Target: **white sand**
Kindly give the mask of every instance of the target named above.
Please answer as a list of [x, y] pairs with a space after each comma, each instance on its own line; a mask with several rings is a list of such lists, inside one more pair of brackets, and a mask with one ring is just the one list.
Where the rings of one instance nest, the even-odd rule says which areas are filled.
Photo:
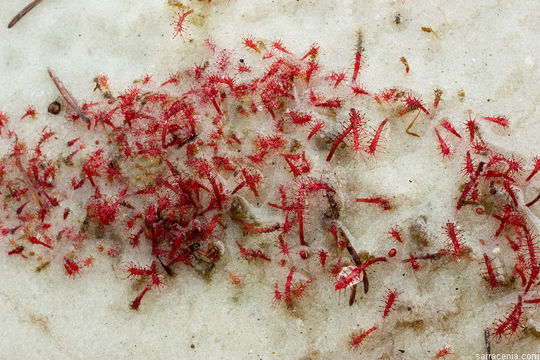
[[[359, 179], [349, 183], [347, 191], [361, 196], [377, 191], [395, 196], [400, 207], [391, 217], [379, 211], [361, 212], [367, 208], [346, 203], [343, 220], [355, 238], [355, 247], [377, 253], [389, 248], [390, 241], [382, 236], [392, 224], [426, 214], [435, 248], [445, 246], [441, 226], [449, 219], [459, 219], [477, 260], [446, 264], [435, 271], [411, 272], [409, 264], [402, 264], [404, 276], [390, 276], [398, 271], [378, 271], [370, 278], [371, 290], [350, 308], [342, 294], [341, 304], [331, 278], [317, 278], [294, 313], [272, 301], [274, 281], [286, 279], [287, 270], [266, 271], [265, 267], [247, 263], [232, 253], [229, 268], [244, 276], [245, 287], [234, 287], [225, 273], [216, 274], [209, 283], [189, 271], [169, 282], [165, 290], [149, 292], [138, 313], [128, 309], [135, 293], [114, 262], [105, 256], [96, 260], [93, 269], [74, 279], [64, 275], [61, 258], [38, 275], [31, 264], [2, 254], [0, 263], [0, 323], [0, 358], [81, 359], [95, 358], [294, 359], [386, 358], [429, 359], [444, 345], [450, 345], [458, 358], [470, 358], [485, 351], [483, 332], [514, 301], [487, 292], [481, 275], [481, 252], [478, 239], [491, 231], [495, 221], [481, 222], [468, 210], [455, 216], [455, 186], [460, 180], [454, 169], [460, 160], [441, 162], [429, 118], [416, 125], [423, 138], [416, 139], [402, 133], [406, 122], [394, 125], [391, 144], [377, 162], [363, 162], [359, 157], [345, 167], [336, 167], [337, 179]], [[72, 138], [62, 118], [46, 114], [47, 105], [59, 96], [47, 74], [48, 65], [56, 71], [76, 98], [91, 100], [94, 75], [107, 73], [114, 92], [127, 88], [133, 80], [149, 72], [161, 81], [181, 67], [192, 65], [199, 56], [201, 39], [211, 36], [220, 46], [240, 50], [240, 38], [247, 33], [266, 40], [281, 38], [292, 53], [301, 54], [316, 40], [322, 50], [321, 62], [328, 69], [351, 69], [356, 30], [364, 33], [365, 58], [360, 80], [372, 90], [394, 86], [410, 87], [428, 101], [437, 87], [444, 91], [437, 120], [444, 115], [460, 124], [467, 119], [467, 110], [488, 115], [505, 114], [513, 121], [509, 132], [501, 132], [487, 125], [484, 133], [488, 141], [529, 160], [540, 152], [538, 110], [540, 3], [533, 1], [500, 1], [490, 6], [471, 1], [301, 1], [214, 0], [208, 5], [200, 1], [184, 1], [199, 17], [190, 24], [188, 41], [173, 39], [169, 23], [175, 10], [163, 0], [110, 2], [45, 0], [9, 31], [5, 26], [27, 0], [1, 1], [0, 7], [0, 95], [0, 107], [15, 123], [29, 103], [35, 105], [41, 116], [17, 130], [21, 138], [31, 137], [47, 124], [67, 139]], [[540, 316], [529, 316], [530, 331], [513, 343], [493, 344], [493, 352], [539, 353]], [[382, 330], [357, 353], [350, 352], [347, 343], [350, 332], [378, 323]], [[404, 292], [395, 314], [382, 324], [379, 309], [386, 286]], [[412, 71], [405, 76], [399, 57], [406, 57]], [[422, 25], [432, 27], [437, 35], [421, 31]], [[401, 25], [394, 24], [395, 13], [401, 13]], [[226, 241], [233, 242], [237, 234], [230, 232]], [[458, 90], [466, 92], [463, 101], [458, 100]], [[9, 144], [0, 143], [0, 151], [7, 151]], [[6, 241], [0, 244], [3, 254], [8, 247]]]

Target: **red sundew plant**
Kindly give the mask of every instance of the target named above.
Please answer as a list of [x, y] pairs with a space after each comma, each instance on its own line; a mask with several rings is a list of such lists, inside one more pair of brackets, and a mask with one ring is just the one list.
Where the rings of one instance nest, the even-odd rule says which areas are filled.
[[383, 316], [382, 314], [383, 319], [387, 317], [389, 314], [392, 308], [396, 302], [398, 297], [401, 293], [396, 290], [398, 289], [391, 290], [387, 288], [386, 291], [386, 295], [384, 300], [383, 309]]
[[[533, 159], [534, 165], [533, 169], [529, 175], [526, 179], [526, 181], [530, 181], [540, 170], [540, 157], [536, 157]], [[0, 128], [1, 126], [1, 120], [0, 122]]]
[[509, 126], [510, 122], [506, 117], [500, 116], [496, 116], [498, 117], [481, 117], [484, 119], [490, 122], [492, 122], [501, 126], [504, 128], [506, 128]]
[[193, 13], [194, 12], [193, 8], [188, 10], [177, 13], [173, 19], [173, 21], [170, 25], [174, 27], [173, 39], [177, 36], [184, 38], [184, 34], [187, 34], [186, 26], [185, 23], [187, 16]]
[[483, 253], [483, 256], [486, 268], [486, 272], [490, 289], [490, 293], [492, 293], [493, 289], [498, 286], [498, 283], [491, 260], [486, 253]]
[[351, 347], [353, 350], [357, 350], [360, 346], [365, 340], [373, 331], [377, 330], [377, 326], [373, 326], [373, 327], [365, 331], [355, 332], [350, 335], [350, 338], [349, 343]]
[[395, 226], [391, 228], [391, 229], [388, 233], [394, 240], [400, 243], [403, 243], [403, 241], [401, 237], [400, 230], [397, 226]]
[[509, 340], [518, 332], [524, 328], [524, 326], [522, 323], [522, 309], [523, 303], [521, 294], [520, 296], [519, 294], [517, 303], [511, 312], [504, 318], [495, 322], [491, 331], [493, 336], [497, 342], [501, 341], [502, 337], [505, 337]]
[[[209, 280], [228, 261], [240, 261], [247, 266], [259, 266], [283, 280], [273, 283], [273, 297], [290, 308], [301, 305], [301, 297], [310, 284], [321, 280], [321, 273], [332, 276], [335, 291], [350, 289], [349, 305], [353, 306], [360, 283], [367, 298], [374, 271], [393, 271], [397, 263], [411, 262], [406, 271], [420, 275], [425, 270], [424, 263], [444, 258], [467, 261], [475, 256], [482, 261], [490, 291], [501, 283], [487, 251], [477, 254], [463, 245], [462, 232], [453, 221], [444, 226], [449, 247], [422, 254], [410, 249], [406, 223], [391, 228], [388, 233], [410, 257], [404, 260], [396, 257], [397, 250], [355, 251], [359, 244], [340, 221], [340, 208], [359, 201], [362, 209], [392, 210], [401, 204], [370, 192], [357, 199], [342, 192], [350, 185], [349, 180], [330, 175], [335, 169], [332, 158], [345, 158], [347, 146], [370, 162], [383, 144], [390, 144], [399, 122], [392, 119], [416, 110], [437, 119], [441, 90], [432, 105], [425, 105], [409, 90], [365, 88], [357, 83], [363, 51], [360, 35], [355, 50], [352, 73], [326, 69], [318, 62], [319, 46], [315, 44], [296, 57], [281, 40], [269, 42], [246, 36], [236, 50], [221, 49], [209, 38], [206, 42], [210, 56], [196, 60], [198, 64], [159, 81], [160, 74], [146, 74], [125, 91], [114, 95], [105, 75], [96, 77], [96, 90], [102, 97], [94, 103], [84, 103], [80, 108], [59, 79], [50, 72], [51, 78], [70, 107], [65, 115], [75, 133], [58, 142], [54, 131], [45, 128], [32, 144], [19, 141], [6, 114], [0, 111], [0, 137], [11, 145], [8, 155], [0, 159], [0, 190], [4, 200], [0, 233], [11, 242], [6, 252], [13, 261], [33, 261], [30, 252], [39, 250], [44, 259], [60, 259], [68, 277], [82, 276], [103, 255], [126, 260], [123, 270], [127, 278], [140, 284], [131, 301], [132, 309], [144, 309], [147, 294], [163, 288], [173, 274], [190, 271]], [[434, 129], [441, 154], [463, 164], [463, 184], [455, 184], [456, 214], [470, 207], [486, 209], [473, 215], [490, 217], [498, 226], [488, 238], [500, 238], [512, 254], [509, 265], [518, 280], [512, 290], [518, 292], [518, 301], [509, 315], [494, 324], [491, 334], [497, 339], [514, 336], [523, 326], [527, 304], [538, 304], [538, 299], [525, 297], [538, 291], [539, 266], [536, 222], [529, 209], [534, 203], [522, 204], [523, 189], [540, 170], [540, 160], [536, 157], [525, 175], [520, 158], [497, 152], [481, 135], [486, 122], [473, 120], [471, 113], [464, 129], [444, 120]], [[400, 292], [387, 289], [382, 312], [383, 319], [402, 309], [395, 307]], [[186, 10], [174, 17], [174, 36], [187, 34], [185, 21], [194, 10]], [[350, 346], [356, 350], [378, 326], [350, 335]], [[121, 235], [115, 246], [91, 243], [110, 231]], [[140, 265], [122, 256], [127, 248], [147, 259]], [[78, 220], [67, 198], [78, 198], [84, 217]], [[503, 116], [482, 118], [506, 128], [510, 122]], [[233, 66], [237, 55], [250, 56], [249, 67], [243, 63]], [[364, 115], [381, 108], [387, 113], [372, 120]], [[51, 159], [48, 149], [55, 146], [65, 154]], [[226, 231], [238, 231], [238, 238], [227, 240]], [[95, 258], [82, 251], [91, 248], [100, 250]], [[238, 276], [227, 273], [234, 284], [241, 284]], [[385, 319], [379, 327], [394, 326]], [[371, 288], [380, 285], [372, 279]], [[334, 133], [339, 122], [343, 128]], [[25, 115], [40, 118], [38, 113]]]
[[30, 118], [35, 119], [37, 114], [35, 107], [31, 106], [29, 106], [26, 110], [24, 115], [21, 118], [21, 120], [27, 117], [32, 117]]
[[449, 347], [445, 345], [437, 352], [437, 353], [435, 356], [436, 359], [440, 359], [444, 358], [449, 355], [453, 354], [452, 349]]
[[391, 210], [392, 208], [389, 201], [385, 198], [377, 196], [376, 197], [364, 198], [359, 198], [355, 199], [356, 202], [360, 202], [365, 203], [372, 204], [380, 206], [383, 210]]
[[356, 109], [351, 108], [349, 118], [349, 124], [345, 126], [342, 132], [333, 144], [331, 149], [326, 159], [327, 162], [331, 161], [332, 158], [335, 152], [338, 147], [344, 140], [347, 136], [351, 135], [353, 142], [353, 149], [356, 154], [362, 150], [361, 141], [365, 134], [363, 133], [365, 132], [364, 125], [365, 125], [364, 116], [358, 113]]
[[451, 249], [450, 251], [453, 253], [457, 261], [460, 260], [464, 252], [464, 248], [462, 236], [462, 232], [455, 224], [451, 222], [447, 222], [443, 229], [445, 230]]
[[443, 158], [449, 157], [452, 154], [452, 150], [448, 145], [445, 140], [445, 139], [442, 138], [438, 130], [438, 129], [435, 128], [435, 132], [439, 143], [439, 149]]
[[457, 137], [461, 139], [461, 136], [450, 122], [446, 119], [445, 119], [441, 122], [441, 126], [448, 131]]

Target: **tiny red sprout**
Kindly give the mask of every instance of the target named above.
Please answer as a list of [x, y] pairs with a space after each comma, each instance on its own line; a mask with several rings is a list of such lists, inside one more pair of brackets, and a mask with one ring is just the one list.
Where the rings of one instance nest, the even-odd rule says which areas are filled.
[[243, 178], [243, 181], [235, 187], [231, 194], [234, 194], [242, 188], [246, 186], [252, 191], [255, 196], [259, 196], [257, 188], [260, 184], [262, 180], [262, 176], [259, 173], [246, 168], [244, 168], [241, 170]]
[[441, 123], [442, 127], [454, 135], [459, 138], [461, 138], [461, 136], [456, 130], [450, 122], [446, 119], [444, 119]]
[[521, 242], [521, 238], [519, 244], [516, 242], [512, 241], [512, 239], [508, 236], [506, 236], [506, 240], [507, 239], [512, 250], [517, 252], [520, 248], [522, 244]]
[[29, 202], [28, 200], [27, 202], [23, 203], [18, 209], [17, 207], [16, 214], [19, 215], [20, 215], [26, 206]]
[[9, 254], [7, 255], [11, 255], [22, 254], [22, 253], [24, 250], [24, 246], [21, 245], [16, 247], [7, 253]]
[[234, 218], [234, 220], [242, 224], [245, 229], [256, 233], [267, 233], [276, 231], [280, 230], [281, 226], [279, 223], [277, 223], [271, 226], [264, 228], [256, 228], [254, 227], [242, 220], [237, 218]]
[[334, 98], [336, 99], [333, 99], [321, 102], [316, 102], [314, 105], [317, 107], [337, 108], [341, 107], [341, 100], [338, 98]]
[[368, 91], [364, 89], [361, 85], [355, 84], [354, 84], [350, 86], [352, 91], [353, 91], [353, 95], [354, 97], [358, 95], [370, 95]]
[[215, 53], [216, 49], [216, 44], [212, 38], [211, 37], [207, 37], [206, 39], [205, 37], [203, 44], [214, 53]]
[[522, 295], [518, 295], [518, 302], [514, 307], [511, 313], [506, 316], [505, 318], [497, 320], [493, 324], [494, 327], [491, 330], [493, 336], [497, 342], [500, 342], [503, 336], [507, 337], [509, 341], [513, 335], [520, 330], [524, 328], [524, 326], [521, 322], [522, 308]]
[[105, 74], [101, 74], [97, 76], [96, 81], [96, 89], [103, 88], [107, 91], [109, 91], [109, 87], [108, 78]]
[[346, 76], [344, 72], [332, 72], [326, 79], [334, 82], [333, 88], [336, 88], [344, 79], [345, 81]]
[[282, 295], [280, 291], [279, 290], [278, 282], [276, 281], [274, 288], [274, 298], [278, 301], [280, 301], [282, 299]]
[[363, 127], [365, 123], [363, 115], [359, 114], [354, 108], [351, 108], [349, 116], [349, 125], [345, 127], [345, 128], [338, 138], [334, 142], [330, 151], [326, 159], [327, 162], [331, 161], [332, 158], [336, 150], [340, 144], [350, 133], [352, 133], [354, 146], [353, 150], [357, 153], [361, 151], [360, 142], [363, 130]]
[[71, 183], [74, 190], [76, 190], [80, 188], [84, 184], [85, 180], [84, 178], [77, 182], [75, 178], [72, 178], [72, 179]]
[[186, 30], [185, 21], [187, 16], [194, 12], [194, 11], [195, 10], [191, 9], [189, 10], [176, 13], [172, 23], [170, 25], [174, 27], [174, 29], [173, 40], [176, 36], [180, 35], [184, 40], [183, 34], [185, 33], [188, 34]]
[[300, 60], [304, 60], [308, 57], [315, 58], [318, 54], [320, 47], [317, 45], [319, 44], [313, 43], [310, 48], [307, 52]]
[[9, 121], [8, 117], [7, 116], [4, 112], [0, 111], [0, 135], [2, 135], [2, 129], [6, 126]]
[[288, 256], [290, 255], [290, 251], [287, 244], [285, 242], [282, 234], [279, 234], [278, 238], [280, 243], [280, 249], [282, 254]]
[[515, 264], [514, 268], [514, 272], [518, 274], [520, 276], [521, 280], [521, 286], [524, 287], [526, 286], [527, 282], [525, 274], [525, 270], [524, 270], [526, 266], [524, 265], [524, 261], [522, 260], [521, 259], [519, 263]]
[[199, 174], [207, 178], [211, 185], [213, 190], [215, 199], [219, 209], [222, 210], [222, 193], [217, 183], [216, 183], [214, 174], [211, 172], [210, 165], [205, 159], [195, 159], [189, 163], [199, 172]]
[[447, 347], [445, 344], [442, 349], [438, 351], [436, 355], [436, 359], [442, 358], [447, 356], [448, 355], [453, 354], [450, 347]]
[[293, 276], [295, 269], [294, 265], [293, 267], [291, 267], [290, 271], [286, 279], [285, 290], [285, 300], [288, 304], [289, 303], [292, 301], [291, 294], [291, 285]]
[[80, 138], [78, 137], [76, 138], [71, 140], [67, 142], [67, 146], [69, 147], [75, 144]]
[[497, 124], [505, 128], [509, 126], [510, 122], [509, 121], [506, 117], [498, 116], [496, 117], [481, 117], [486, 120]]
[[411, 265], [414, 270], [418, 270], [419, 268], [420, 267], [412, 253], [409, 253], [410, 257]]
[[35, 107], [31, 106], [29, 106], [26, 110], [24, 115], [21, 118], [21, 120], [29, 116], [33, 119], [35, 119], [37, 114]]
[[405, 57], [401, 57], [400, 60], [401, 62], [405, 67], [406, 74], [408, 74], [410, 69], [408, 62]]
[[467, 151], [465, 158], [465, 163], [463, 168], [462, 171], [465, 175], [471, 175], [474, 173], [474, 169], [475, 169], [474, 163], [470, 154], [470, 151]]
[[117, 199], [107, 199], [103, 197], [97, 189], [94, 197], [94, 201], [90, 202], [87, 208], [90, 216], [104, 225], [109, 225], [115, 221], [118, 209], [119, 206], [125, 196], [127, 192], [127, 187], [119, 195]]
[[379, 125], [379, 126], [369, 144], [367, 148], [367, 153], [371, 155], [374, 155], [375, 151], [376, 151], [379, 144], [381, 134], [384, 127], [388, 121], [388, 119], [384, 119]]
[[283, 45], [282, 40], [272, 41], [272, 47], [277, 50], [289, 55], [292, 55], [292, 53], [287, 50]]
[[387, 103], [391, 101], [395, 101], [394, 96], [396, 95], [397, 89], [395, 88], [391, 88], [393, 89], [387, 89], [383, 90], [377, 94], [374, 95], [374, 99], [377, 103], [381, 104], [383, 101]]
[[480, 162], [476, 170], [471, 176], [471, 180], [467, 184], [464, 189], [458, 201], [456, 208], [457, 209], [459, 210], [464, 203], [465, 205], [465, 201], [470, 191], [477, 187], [477, 182], [478, 178], [483, 170], [485, 164], [484, 162]]
[[80, 268], [80, 267], [77, 262], [76, 262], [65, 257], [64, 260], [64, 267], [66, 271], [67, 274], [73, 277], [74, 277], [79, 274]]
[[296, 177], [300, 176], [303, 174], [310, 173], [311, 169], [310, 165], [305, 156], [305, 152], [302, 152], [302, 154], [281, 154], [284, 158], [288, 165], [293, 176]]
[[469, 139], [470, 143], [472, 143], [474, 139], [477, 125], [476, 123], [476, 119], [478, 115], [473, 118], [475, 119], [472, 118], [472, 114], [470, 110], [469, 113], [469, 119], [465, 124], [469, 132]]
[[308, 84], [313, 74], [319, 70], [319, 65], [316, 63], [312, 61], [310, 61], [307, 65], [307, 67], [305, 71], [306, 77], [306, 81]]
[[439, 144], [439, 148], [443, 157], [448, 157], [452, 152], [451, 148], [447, 145], [445, 141], [441, 136], [439, 133], [438, 129], [435, 128], [435, 132], [438, 139]]
[[[135, 310], [139, 308], [142, 299], [146, 293], [154, 287], [160, 289], [164, 283], [161, 276], [157, 271], [157, 265], [155, 261], [153, 261], [151, 266], [145, 270], [146, 274], [144, 276], [150, 276], [150, 280], [146, 287], [142, 291], [131, 304], [131, 308]], [[134, 270], [138, 267], [132, 265], [128, 265], [128, 272], [131, 266]], [[132, 276], [143, 276], [142, 274], [137, 273]], [[139, 267], [139, 273], [143, 269]]]
[[389, 257], [393, 257], [397, 254], [397, 250], [394, 248], [393, 248], [388, 251], [388, 255]]
[[264, 60], [269, 59], [274, 57], [274, 53], [272, 51], [268, 50], [263, 54], [262, 59]]
[[449, 242], [452, 248], [451, 252], [452, 251], [457, 261], [461, 259], [462, 254], [464, 250], [463, 247], [462, 231], [455, 224], [451, 222], [447, 222], [446, 226], [443, 227], [447, 234]]
[[103, 155], [103, 150], [101, 149], [96, 151], [93, 155], [84, 162], [82, 168], [83, 171], [87, 176], [93, 187], [95, 187], [94, 178], [95, 177], [100, 175], [99, 169], [105, 162]]
[[257, 53], [261, 53], [261, 51], [255, 42], [255, 40], [251, 35], [247, 35], [249, 36], [244, 37], [242, 41], [243, 46], [247, 48], [249, 48], [256, 51]]
[[39, 240], [38, 238], [34, 236], [31, 236], [27, 239], [31, 242], [30, 243], [43, 246], [48, 248], [51, 249], [52, 249], [52, 246]]
[[349, 345], [354, 349], [352, 350], [357, 350], [368, 335], [377, 329], [377, 328], [378, 327], [374, 326], [373, 327], [367, 330], [368, 331], [355, 332], [350, 335]]
[[[526, 181], [530, 181], [540, 170], [540, 157], [536, 157], [533, 159], [534, 165], [534, 167], [530, 174], [526, 179]], [[1, 120], [0, 123], [1, 125]]]
[[236, 68], [237, 73], [246, 73], [251, 72], [251, 68], [247, 65], [243, 64], [238, 64]]
[[536, 245], [535, 238], [528, 230], [525, 223], [522, 226], [523, 231], [525, 234], [525, 238], [528, 252], [529, 260], [529, 266], [531, 270], [529, 280], [526, 287], [524, 291], [525, 295], [529, 290], [533, 284], [540, 273], [540, 267], [537, 262], [536, 255], [537, 257], [537, 249]]
[[493, 267], [489, 258], [486, 253], [483, 253], [483, 255], [484, 261], [486, 265], [486, 269], [488, 277], [489, 285], [490, 289], [490, 293], [492, 293], [493, 289], [498, 285], [498, 282], [495, 275]]
[[354, 201], [359, 202], [372, 204], [379, 205], [384, 211], [389, 210], [393, 209], [392, 208], [389, 201], [386, 199], [382, 197], [371, 197], [367, 198], [358, 198]]
[[322, 249], [319, 249], [317, 253], [318, 254], [320, 263], [323, 268], [325, 266], [328, 255], [328, 254], [329, 253]]
[[308, 114], [295, 112], [291, 111], [290, 113], [289, 111], [289, 116], [293, 122], [294, 124], [301, 125], [309, 124], [312, 120], [312, 117]]
[[510, 181], [504, 181], [503, 183], [503, 187], [508, 194], [512, 200], [514, 204], [514, 206], [518, 206], [518, 202]]
[[299, 286], [291, 291], [293, 292], [293, 293], [295, 297], [300, 298], [302, 294], [305, 290], [308, 285], [313, 281], [311, 280], [309, 280], [303, 283], [301, 282]]
[[361, 45], [359, 44], [360, 46], [357, 46], [357, 49], [355, 53], [355, 57], [353, 73], [352, 80], [353, 83], [356, 82], [360, 68], [361, 68], [362, 49]]
[[[177, 84], [179, 80], [178, 79], [176, 76], [171, 76], [171, 77], [160, 85], [160, 87], [162, 87], [169, 84]], [[196, 79], [199, 79], [201, 74], [204, 69], [202, 66], [196, 65], [195, 66], [195, 75]]]
[[309, 253], [305, 250], [301, 250], [299, 253], [299, 256], [304, 260], [305, 260], [309, 257]]
[[317, 121], [316, 123], [312, 125], [311, 130], [307, 138], [308, 142], [320, 129], [324, 128], [325, 124], [321, 121]]
[[437, 108], [441, 99], [442, 93], [443, 93], [441, 89], [434, 89], [435, 97], [433, 105], [434, 108]]
[[403, 100], [404, 104], [405, 102], [406, 108], [403, 113], [410, 111], [417, 110], [415, 109], [420, 109], [429, 116], [429, 112], [426, 109], [422, 104], [420, 100], [414, 97], [413, 97], [411, 93], [409, 93], [405, 99]]
[[386, 295], [384, 300], [383, 313], [383, 319], [387, 317], [390, 311], [395, 303], [397, 299], [400, 294], [401, 293], [396, 290], [398, 289], [391, 290], [387, 288], [386, 291]]
[[403, 241], [400, 234], [399, 229], [397, 226], [395, 226], [391, 228], [391, 229], [388, 233], [392, 238], [400, 243], [403, 243]]
[[127, 264], [125, 268], [124, 269], [128, 274], [127, 278], [132, 278], [139, 279], [145, 276], [151, 275], [151, 269], [147, 267], [142, 267], [132, 262], [128, 264]]
[[88, 257], [83, 260], [83, 264], [86, 268], [87, 267], [91, 266], [94, 260], [95, 259], [91, 256]]
[[244, 248], [238, 241], [236, 241], [236, 245], [237, 245], [242, 255], [245, 259], [249, 259], [250, 257], [255, 259], [259, 258], [269, 262], [271, 262], [271, 259], [264, 254], [259, 250], [249, 249]]

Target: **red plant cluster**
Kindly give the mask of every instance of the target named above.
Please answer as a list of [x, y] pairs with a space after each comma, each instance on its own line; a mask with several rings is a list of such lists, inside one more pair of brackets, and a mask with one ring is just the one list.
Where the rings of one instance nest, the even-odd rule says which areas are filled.
[[[406, 248], [407, 258], [399, 261], [396, 249], [361, 260], [352, 245], [350, 234], [339, 221], [339, 195], [331, 179], [326, 178], [312, 151], [296, 139], [316, 144], [326, 162], [345, 160], [349, 146], [355, 152], [373, 157], [378, 152], [392, 125], [390, 118], [368, 119], [355, 102], [358, 95], [374, 105], [389, 108], [396, 118], [417, 110], [425, 116], [435, 116], [440, 96], [431, 108], [410, 92], [392, 88], [370, 93], [358, 84], [362, 48], [356, 52], [352, 74], [341, 72], [325, 73], [318, 61], [319, 48], [315, 43], [299, 58], [279, 40], [267, 44], [247, 35], [242, 41], [241, 54], [254, 62], [234, 64], [236, 54], [207, 41], [209, 58], [157, 85], [148, 74], [123, 93], [112, 95], [105, 75], [97, 77], [103, 99], [66, 114], [80, 132], [70, 142], [53, 145], [65, 151], [59, 162], [45, 155], [56, 134], [45, 127], [33, 148], [19, 140], [9, 126], [8, 116], [0, 112], [0, 136], [12, 142], [11, 153], [0, 161], [0, 192], [6, 198], [0, 232], [12, 240], [8, 255], [28, 258], [30, 249], [39, 252], [38, 261], [51, 257], [55, 249], [67, 250], [63, 263], [66, 273], [75, 278], [94, 258], [82, 259], [85, 242], [121, 228], [121, 246], [108, 250], [111, 257], [130, 247], [143, 253], [148, 265], [128, 264], [125, 268], [128, 278], [136, 279], [144, 285], [130, 305], [137, 310], [150, 290], [161, 289], [170, 275], [188, 268], [208, 277], [222, 258], [222, 251], [231, 251], [236, 258], [264, 266], [279, 264], [290, 269], [284, 283], [275, 282], [274, 297], [291, 307], [315, 279], [298, 275], [311, 261], [335, 278], [335, 291], [351, 289], [350, 306], [354, 303], [357, 285], [362, 283], [365, 294], [369, 290], [368, 270], [392, 262], [410, 262], [413, 269], [422, 271], [422, 262], [446, 256], [459, 261], [471, 252], [457, 223], [448, 221], [444, 227], [449, 247], [432, 254], [417, 254]], [[434, 130], [440, 150], [444, 158], [451, 158], [466, 145], [464, 172], [466, 179], [458, 198], [457, 211], [468, 205], [478, 205], [497, 193], [491, 215], [501, 223], [493, 237], [506, 236], [517, 259], [515, 268], [523, 283], [517, 304], [507, 318], [494, 324], [494, 337], [511, 336], [521, 327], [523, 304], [534, 304], [536, 299], [525, 298], [538, 285], [539, 267], [535, 232], [525, 208], [519, 189], [540, 170], [540, 161], [536, 159], [527, 179], [521, 160], [498, 153], [483, 140], [475, 118], [465, 124], [466, 138], [446, 119]], [[394, 205], [384, 194], [369, 194], [354, 201], [365, 207], [377, 206], [391, 215]], [[74, 212], [68, 206], [70, 198], [84, 199], [84, 216], [78, 228], [68, 226]], [[383, 319], [387, 318], [401, 292], [388, 290], [384, 300]], [[372, 326], [369, 330], [351, 334], [350, 344], [355, 349], [381, 325]], [[484, 253], [489, 285], [493, 289], [498, 282], [492, 260]], [[260, 218], [249, 209], [254, 202], [276, 216], [271, 222]], [[388, 233], [400, 247], [406, 247], [406, 237], [396, 225]], [[221, 243], [227, 225], [239, 234], [232, 244]], [[193, 10], [179, 14], [175, 23], [177, 34], [185, 33], [184, 20]], [[483, 117], [487, 121], [506, 128], [510, 123], [505, 117]], [[281, 170], [280, 184], [264, 176]], [[322, 229], [326, 240], [317, 242], [312, 235]], [[38, 116], [34, 108], [30, 107], [21, 119]], [[337, 115], [344, 119], [339, 130], [333, 117]], [[341, 266], [348, 256], [354, 265]], [[444, 131], [450, 133], [454, 146], [444, 136]], [[94, 137], [107, 140], [101, 142], [85, 140]], [[66, 223], [58, 226], [59, 217]]]
[[[480, 215], [489, 215], [498, 221], [499, 225], [492, 235], [495, 239], [503, 236], [508, 240], [509, 251], [514, 253], [514, 272], [521, 281], [521, 287], [517, 302], [512, 313], [507, 317], [494, 323], [491, 333], [498, 342], [503, 335], [510, 339], [522, 327], [523, 317], [522, 304], [536, 303], [534, 298], [522, 299], [539, 286], [540, 265], [538, 257], [539, 249], [536, 239], [538, 235], [538, 219], [527, 209], [536, 203], [538, 197], [527, 203], [523, 198], [523, 190], [540, 168], [538, 159], [534, 158], [531, 170], [526, 170], [521, 159], [514, 156], [507, 156], [489, 145], [482, 137], [481, 128], [476, 119], [469, 112], [469, 118], [465, 123], [465, 129], [468, 134], [468, 139], [464, 139], [452, 124], [445, 120], [441, 124], [444, 129], [455, 136], [456, 148], [462, 149], [463, 163], [462, 171], [465, 180], [456, 205], [458, 211], [467, 206], [477, 206], [476, 213]], [[454, 223], [448, 222], [445, 228], [449, 241], [451, 250], [446, 251], [453, 254], [458, 261], [467, 250], [460, 232]], [[483, 252], [484, 274], [491, 292], [500, 285], [499, 270], [494, 264], [493, 259]], [[443, 157], [449, 157], [454, 153], [436, 128], [435, 130]], [[501, 116], [493, 117], [481, 117], [504, 129], [509, 128], [510, 120]], [[483, 204], [491, 204], [489, 213], [485, 212]]]

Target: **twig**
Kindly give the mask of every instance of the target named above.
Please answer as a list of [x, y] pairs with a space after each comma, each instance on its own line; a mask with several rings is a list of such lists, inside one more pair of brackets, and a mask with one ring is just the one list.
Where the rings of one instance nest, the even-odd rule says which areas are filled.
[[414, 124], [420, 114], [421, 110], [419, 110], [417, 114], [410, 124], [409, 125], [406, 130], [406, 133], [410, 135], [412, 135], [416, 137], [420, 137], [419, 135], [413, 132], [410, 132], [409, 130]]
[[488, 329], [487, 328], [484, 332], [485, 343], [486, 349], [488, 355], [491, 355], [491, 351], [490, 336], [490, 330]]
[[526, 204], [527, 207], [531, 207], [534, 204], [539, 200], [540, 200], [540, 194], [538, 194], [533, 200]]
[[23, 17], [36, 6], [43, 1], [41, 0], [34, 0], [20, 11], [20, 12], [16, 14], [16, 16], [12, 19], [8, 25], [8, 29], [12, 27]]
[[55, 76], [49, 67], [47, 70], [51, 78], [62, 96], [68, 104], [77, 114], [82, 120], [88, 124], [91, 122], [79, 106], [76, 101], [63, 84], [61, 80], [60, 80]]

